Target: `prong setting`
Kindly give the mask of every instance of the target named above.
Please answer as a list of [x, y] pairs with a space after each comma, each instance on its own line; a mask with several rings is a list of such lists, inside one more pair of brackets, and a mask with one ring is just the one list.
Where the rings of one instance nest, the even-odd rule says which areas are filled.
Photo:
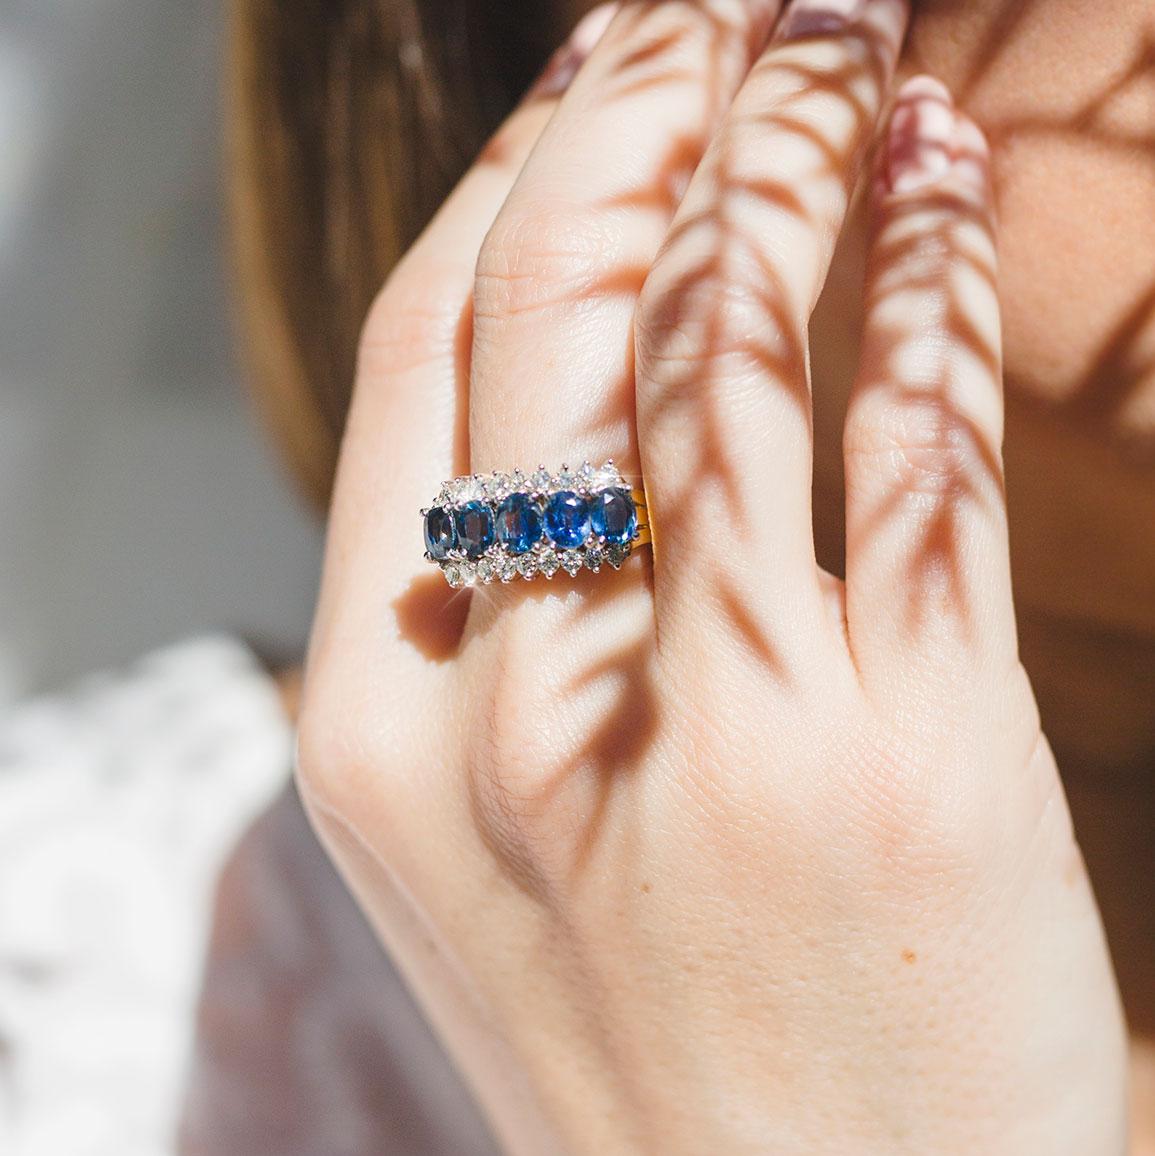
[[[577, 470], [565, 465], [553, 473], [541, 465], [528, 476], [519, 469], [454, 478], [442, 484], [435, 505], [420, 509], [426, 532], [425, 560], [439, 566], [448, 584], [454, 588], [542, 577], [550, 581], [561, 573], [573, 578], [584, 569], [597, 573], [605, 566], [618, 570], [637, 546], [649, 540], [648, 519], [643, 497], [622, 476], [611, 459], [596, 467], [586, 460]], [[477, 533], [458, 533], [451, 542], [430, 534], [448, 518], [463, 531], [486, 519], [497, 529], [490, 543]], [[527, 523], [525, 512], [531, 506], [545, 514], [540, 530]], [[563, 495], [554, 505], [555, 519], [549, 520], [550, 503], [557, 495]]]

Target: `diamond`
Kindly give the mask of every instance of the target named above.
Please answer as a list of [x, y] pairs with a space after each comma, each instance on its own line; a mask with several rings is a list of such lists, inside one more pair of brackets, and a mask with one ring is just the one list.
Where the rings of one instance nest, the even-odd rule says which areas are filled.
[[623, 488], [623, 481], [620, 473], [612, 460], [608, 460], [599, 467], [592, 470], [588, 483], [591, 489], [596, 490], [611, 488]]
[[453, 503], [458, 505], [477, 500], [483, 496], [479, 479], [475, 477], [459, 477], [449, 483], [450, 494]]
[[517, 573], [517, 565], [513, 558], [507, 555], [499, 555], [494, 562], [494, 576], [504, 583], [508, 583], [516, 577]]
[[513, 479], [507, 474], [499, 472], [493, 475], [487, 488], [490, 495], [497, 499], [502, 499], [515, 488]]
[[560, 565], [559, 558], [555, 551], [547, 548], [541, 552], [538, 558], [538, 563], [540, 571], [545, 575], [547, 579], [552, 578], [557, 571]]
[[476, 569], [477, 579], [487, 584], [494, 579], [495, 571], [495, 563], [493, 559], [489, 557], [483, 557], [477, 562]]
[[466, 577], [460, 564], [454, 563], [449, 563], [442, 566], [442, 571], [449, 585], [453, 588], [459, 588], [465, 585], [466, 581]]
[[601, 547], [595, 545], [587, 547], [584, 554], [584, 563], [587, 569], [596, 572], [605, 561], [605, 554]]
[[538, 561], [536, 556], [531, 553], [527, 553], [520, 556], [516, 561], [516, 570], [526, 579], [530, 579], [534, 577], [538, 570]]
[[551, 486], [552, 480], [550, 474], [546, 471], [544, 467], [541, 467], [530, 476], [529, 482], [533, 490], [540, 492], [547, 491]]
[[589, 492], [595, 492], [602, 489], [613, 488], [621, 488], [623, 484], [620, 474], [612, 462], [608, 461], [598, 468], [586, 460], [578, 472], [578, 479], [582, 488]]
[[606, 557], [611, 566], [616, 570], [619, 569], [629, 555], [630, 550], [628, 545], [615, 543], [609, 545], [606, 549]]
[[481, 501], [468, 501], [456, 511], [455, 522], [458, 546], [470, 560], [476, 559], [486, 552], [496, 539], [492, 509]]
[[438, 561], [444, 560], [457, 543], [453, 513], [442, 506], [435, 506], [426, 513], [424, 521], [424, 537], [426, 550], [431, 558]]
[[601, 491], [590, 498], [590, 520], [593, 533], [610, 543], [620, 544], [632, 540], [636, 531], [637, 517], [633, 499], [625, 489], [608, 489]]
[[564, 551], [560, 556], [560, 565], [571, 577], [577, 574], [582, 567], [582, 556], [576, 551]]
[[571, 490], [561, 490], [550, 497], [545, 514], [545, 531], [550, 540], [556, 545], [563, 548], [576, 548], [584, 543], [590, 532], [590, 519], [587, 499]]
[[541, 539], [543, 527], [543, 511], [540, 503], [524, 493], [514, 493], [506, 497], [497, 508], [496, 521], [496, 532], [498, 539], [509, 553], [519, 555], [528, 551]]

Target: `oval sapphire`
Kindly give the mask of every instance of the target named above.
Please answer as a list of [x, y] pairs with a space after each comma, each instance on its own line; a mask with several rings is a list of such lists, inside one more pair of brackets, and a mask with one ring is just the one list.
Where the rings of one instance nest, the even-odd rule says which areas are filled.
[[596, 494], [590, 499], [591, 513], [591, 526], [594, 533], [610, 544], [623, 544], [632, 540], [636, 531], [637, 519], [635, 504], [629, 492], [622, 489], [608, 489]]
[[527, 552], [541, 539], [543, 528], [543, 511], [540, 504], [525, 493], [512, 493], [498, 505], [496, 517], [496, 532], [499, 540], [510, 554], [518, 555]]
[[433, 507], [426, 513], [424, 523], [424, 537], [426, 549], [430, 557], [438, 561], [444, 560], [457, 543], [457, 537], [452, 513], [442, 507]]
[[493, 543], [495, 538], [493, 512], [489, 506], [479, 501], [469, 501], [456, 510], [455, 521], [458, 545], [468, 558], [475, 559], [483, 555]]
[[587, 499], [572, 491], [564, 490], [554, 494], [549, 500], [545, 515], [545, 532], [554, 544], [562, 548], [573, 548], [583, 545], [590, 532], [590, 514]]

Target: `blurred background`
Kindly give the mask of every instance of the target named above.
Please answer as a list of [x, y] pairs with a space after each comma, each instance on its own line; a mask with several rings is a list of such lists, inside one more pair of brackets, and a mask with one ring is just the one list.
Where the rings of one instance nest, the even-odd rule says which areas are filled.
[[309, 621], [322, 547], [319, 522], [298, 497], [249, 410], [237, 360], [223, 219], [219, 90], [225, 6], [184, 0], [0, 0], [0, 543], [0, 705], [205, 629], [224, 629], [244, 637], [274, 661], [299, 656]]

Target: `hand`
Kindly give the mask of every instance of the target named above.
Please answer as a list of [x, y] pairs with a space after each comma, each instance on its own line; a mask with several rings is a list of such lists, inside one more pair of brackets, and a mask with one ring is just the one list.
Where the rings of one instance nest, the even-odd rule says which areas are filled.
[[[508, 122], [386, 285], [367, 323], [336, 496], [326, 571], [307, 675], [300, 739], [301, 784], [320, 831], [512, 1153], [1117, 1156], [1124, 1151], [1124, 1032], [1097, 914], [1016, 644], [1000, 461], [1002, 412], [991, 193], [982, 134], [927, 78], [901, 88], [869, 187], [872, 218], [860, 373], [846, 417], [846, 583], [816, 567], [811, 522], [811, 431], [806, 330], [886, 97], [907, 14], [900, 0], [675, 0], [633, 0], [597, 39], [605, 14], [589, 17], [552, 73]], [[453, 474], [609, 458], [645, 482], [655, 543], [620, 570], [451, 592], [420, 555], [418, 511]], [[586, 58], [560, 101], [558, 75]]]

